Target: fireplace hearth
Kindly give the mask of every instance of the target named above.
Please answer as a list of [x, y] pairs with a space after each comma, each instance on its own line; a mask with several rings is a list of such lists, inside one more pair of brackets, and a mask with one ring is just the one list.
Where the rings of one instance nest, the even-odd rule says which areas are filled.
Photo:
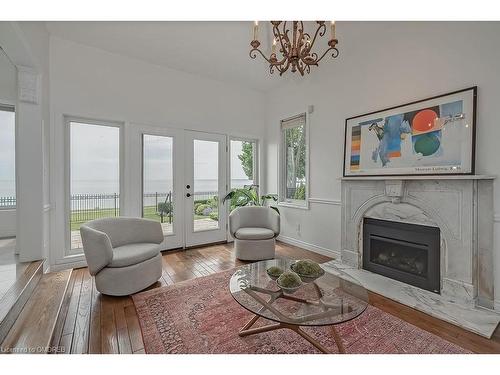
[[[465, 175], [461, 176], [398, 176], [350, 177], [342, 178], [341, 217], [341, 252], [336, 267], [358, 280], [370, 291], [488, 338], [492, 336], [500, 321], [500, 273], [494, 259], [494, 221], [493, 176]], [[419, 248], [415, 244], [422, 245], [421, 235], [412, 238], [410, 232], [404, 231], [405, 235], [393, 236], [387, 226], [383, 226], [373, 233], [374, 255], [370, 258], [363, 249], [369, 240], [364, 238], [366, 228], [365, 219], [375, 219], [395, 223], [415, 225], [421, 229], [433, 228], [435, 240], [432, 252], [429, 247]], [[426, 256], [422, 261], [419, 250], [425, 250]], [[397, 252], [385, 248], [396, 244]], [[399, 280], [403, 278], [408, 283], [404, 288]], [[434, 264], [434, 271], [429, 267]]]
[[372, 272], [422, 288], [436, 293], [440, 293], [440, 229], [435, 227], [368, 218], [364, 218], [363, 227], [363, 268]]

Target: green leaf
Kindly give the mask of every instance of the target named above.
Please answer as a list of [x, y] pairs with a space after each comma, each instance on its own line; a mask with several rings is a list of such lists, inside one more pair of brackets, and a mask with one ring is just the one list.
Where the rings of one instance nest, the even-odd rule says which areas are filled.
[[223, 203], [224, 203], [228, 200], [233, 198], [233, 197], [236, 193], [236, 191], [234, 190], [230, 191], [223, 199]]
[[271, 209], [275, 210], [278, 214], [279, 216], [280, 214], [280, 212], [278, 208], [274, 206], [270, 206]]

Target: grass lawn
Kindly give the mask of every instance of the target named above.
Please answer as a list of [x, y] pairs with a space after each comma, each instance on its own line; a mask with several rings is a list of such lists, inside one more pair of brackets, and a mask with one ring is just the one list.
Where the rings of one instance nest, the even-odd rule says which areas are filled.
[[[100, 209], [96, 210], [71, 211], [71, 231], [79, 230], [80, 226], [86, 222], [95, 219], [107, 217], [114, 217], [115, 213], [114, 209]], [[144, 213], [143, 217], [151, 220], [160, 221], [160, 216], [156, 214], [155, 206], [145, 206], [144, 209]], [[209, 216], [194, 215], [194, 220], [206, 219]], [[164, 223], [168, 223], [168, 217], [164, 217]]]

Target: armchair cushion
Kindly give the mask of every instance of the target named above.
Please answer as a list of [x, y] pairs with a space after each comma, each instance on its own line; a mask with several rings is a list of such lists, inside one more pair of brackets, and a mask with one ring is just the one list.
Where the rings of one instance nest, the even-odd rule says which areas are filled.
[[105, 233], [109, 238], [113, 247], [117, 247], [133, 243], [162, 243], [164, 239], [160, 222], [141, 218], [125, 217], [113, 217], [111, 218], [103, 218], [94, 220], [85, 224], [87, 226]]
[[140, 263], [156, 256], [160, 253], [159, 245], [154, 243], [142, 243], [138, 244], [132, 244], [124, 245], [113, 248], [113, 257], [111, 261], [107, 266], [112, 268], [125, 267]]
[[233, 237], [237, 238], [236, 233], [240, 228], [266, 228], [274, 232], [274, 237], [278, 236], [280, 232], [280, 217], [278, 213], [269, 207], [249, 206], [245, 206], [234, 209], [229, 216], [229, 226], [230, 232]]
[[83, 244], [83, 248], [90, 274], [94, 275], [107, 266], [113, 257], [113, 251], [111, 242], [109, 238], [105, 233], [85, 225], [82, 225], [80, 229]]
[[243, 228], [238, 229], [235, 233], [235, 238], [243, 240], [259, 240], [272, 239], [275, 235], [274, 231], [266, 228], [254, 227], [249, 227]]

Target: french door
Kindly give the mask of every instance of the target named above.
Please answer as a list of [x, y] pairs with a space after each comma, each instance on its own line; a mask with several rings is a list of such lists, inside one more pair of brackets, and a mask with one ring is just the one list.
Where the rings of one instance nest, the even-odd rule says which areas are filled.
[[145, 128], [141, 133], [142, 139], [142, 216], [149, 219], [160, 221], [165, 239], [162, 248], [166, 250], [218, 242], [226, 240], [226, 228], [227, 214], [222, 201], [227, 191], [226, 175], [227, 167], [226, 136], [217, 134], [169, 129], [154, 130]]
[[228, 237], [227, 228], [228, 204], [222, 201], [230, 189], [257, 184], [256, 160], [257, 150], [256, 140], [229, 138], [225, 135], [162, 127], [132, 124], [124, 131], [123, 124], [90, 119], [81, 120], [69, 117], [65, 119], [68, 128], [65, 149], [65, 189], [67, 200], [58, 214], [66, 235], [61, 237], [61, 247], [66, 250], [63, 256], [82, 254], [82, 246], [78, 227], [87, 221], [104, 217], [121, 216], [142, 217], [160, 222], [164, 237], [161, 249], [168, 250], [226, 241]]
[[225, 135], [192, 131], [184, 131], [184, 158], [185, 162], [184, 171], [184, 218], [185, 246], [187, 247], [216, 242], [225, 241], [227, 237], [227, 230], [226, 226], [227, 216], [223, 199], [227, 193], [226, 168], [227, 164], [226, 139]]
[[142, 217], [161, 222], [162, 229], [165, 239], [162, 245], [162, 249], [171, 249], [184, 247], [184, 221], [183, 198], [183, 163], [184, 159], [183, 144], [183, 132], [178, 130], [162, 129], [160, 130], [150, 130], [142, 132]]

